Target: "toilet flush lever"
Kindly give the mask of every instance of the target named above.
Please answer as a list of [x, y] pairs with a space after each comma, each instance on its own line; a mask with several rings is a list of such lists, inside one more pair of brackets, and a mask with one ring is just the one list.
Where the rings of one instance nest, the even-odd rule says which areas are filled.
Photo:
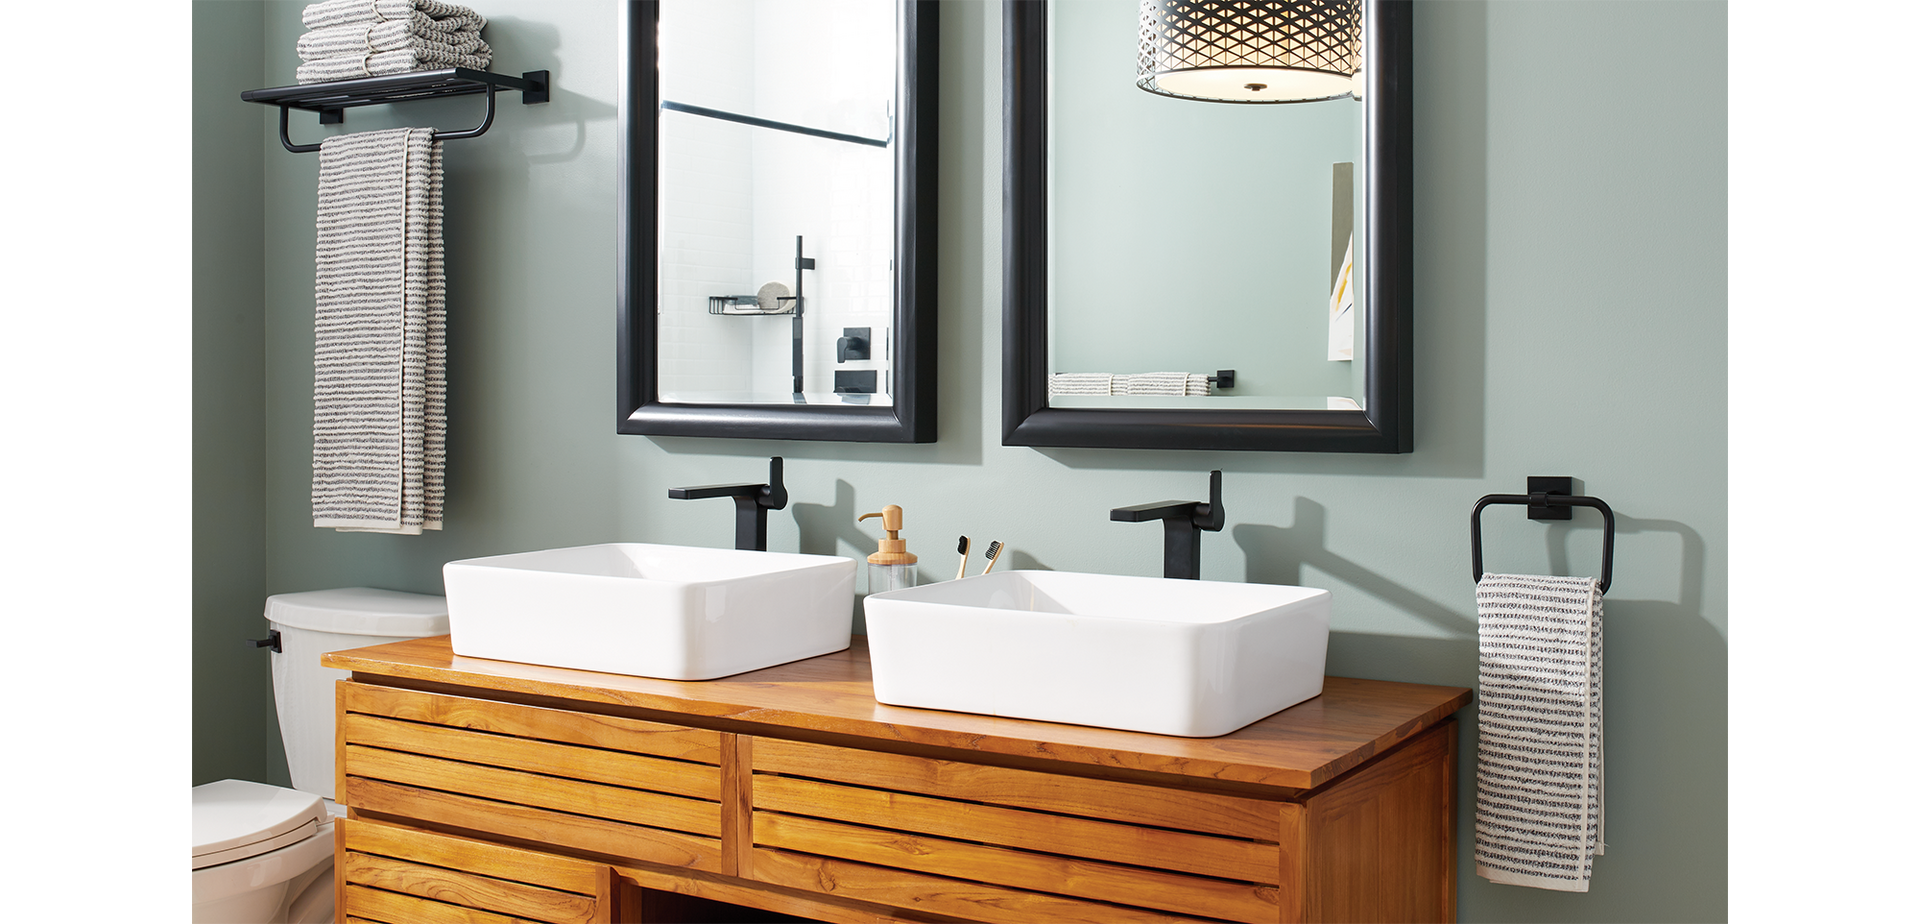
[[769, 482], [693, 486], [669, 488], [668, 496], [673, 499], [695, 499], [730, 496], [736, 504], [736, 549], [767, 551], [767, 511], [784, 509], [789, 499], [783, 480], [783, 458], [778, 456], [770, 458]]
[[1209, 500], [1205, 502], [1189, 501], [1166, 501], [1111, 509], [1110, 516], [1111, 521], [1129, 522], [1162, 521], [1164, 529], [1163, 577], [1173, 579], [1198, 579], [1200, 568], [1200, 531], [1220, 531], [1225, 524], [1224, 509], [1221, 499], [1221, 472], [1213, 469], [1209, 476]]
[[281, 634], [278, 629], [272, 629], [266, 639], [246, 639], [249, 645], [256, 648], [267, 648], [276, 653], [282, 653]]

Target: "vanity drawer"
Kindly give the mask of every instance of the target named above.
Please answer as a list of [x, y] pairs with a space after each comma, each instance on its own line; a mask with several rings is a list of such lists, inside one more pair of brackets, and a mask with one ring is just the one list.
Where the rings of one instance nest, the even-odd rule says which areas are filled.
[[336, 823], [337, 920], [399, 924], [542, 922], [546, 924], [602, 924], [611, 920], [613, 869], [579, 860], [359, 819], [338, 819]]
[[1240, 921], [1278, 921], [1282, 918], [1280, 883], [1294, 881], [1291, 858], [1279, 844], [1298, 842], [1300, 807], [1294, 804], [757, 737], [751, 743], [751, 855], [742, 861], [742, 873], [763, 882], [983, 921], [1163, 921], [1195, 918]]
[[722, 757], [730, 734], [623, 718], [342, 681], [338, 687], [339, 792], [344, 803], [360, 812], [404, 818], [654, 864], [720, 872]]

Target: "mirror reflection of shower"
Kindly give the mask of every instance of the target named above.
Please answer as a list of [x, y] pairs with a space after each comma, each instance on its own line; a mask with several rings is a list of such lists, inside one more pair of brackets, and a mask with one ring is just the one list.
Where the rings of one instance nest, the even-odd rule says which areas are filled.
[[662, 401], [687, 404], [890, 403], [894, 224], [895, 5], [889, 0], [663, 0], [660, 6], [660, 129], [659, 378]]

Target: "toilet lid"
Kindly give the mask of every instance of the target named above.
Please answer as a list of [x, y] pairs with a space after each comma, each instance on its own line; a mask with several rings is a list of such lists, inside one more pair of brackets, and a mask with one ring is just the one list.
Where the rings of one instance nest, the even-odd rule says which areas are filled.
[[314, 833], [327, 820], [320, 796], [249, 781], [225, 780], [193, 787], [194, 869], [238, 860], [290, 844]]

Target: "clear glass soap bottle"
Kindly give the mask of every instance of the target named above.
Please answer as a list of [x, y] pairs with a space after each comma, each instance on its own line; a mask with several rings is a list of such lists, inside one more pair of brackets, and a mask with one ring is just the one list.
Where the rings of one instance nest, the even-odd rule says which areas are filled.
[[868, 594], [914, 587], [917, 556], [907, 551], [905, 541], [897, 536], [902, 527], [903, 509], [897, 505], [886, 505], [881, 512], [861, 515], [859, 520], [880, 516], [887, 537], [879, 540], [879, 550], [868, 556]]

